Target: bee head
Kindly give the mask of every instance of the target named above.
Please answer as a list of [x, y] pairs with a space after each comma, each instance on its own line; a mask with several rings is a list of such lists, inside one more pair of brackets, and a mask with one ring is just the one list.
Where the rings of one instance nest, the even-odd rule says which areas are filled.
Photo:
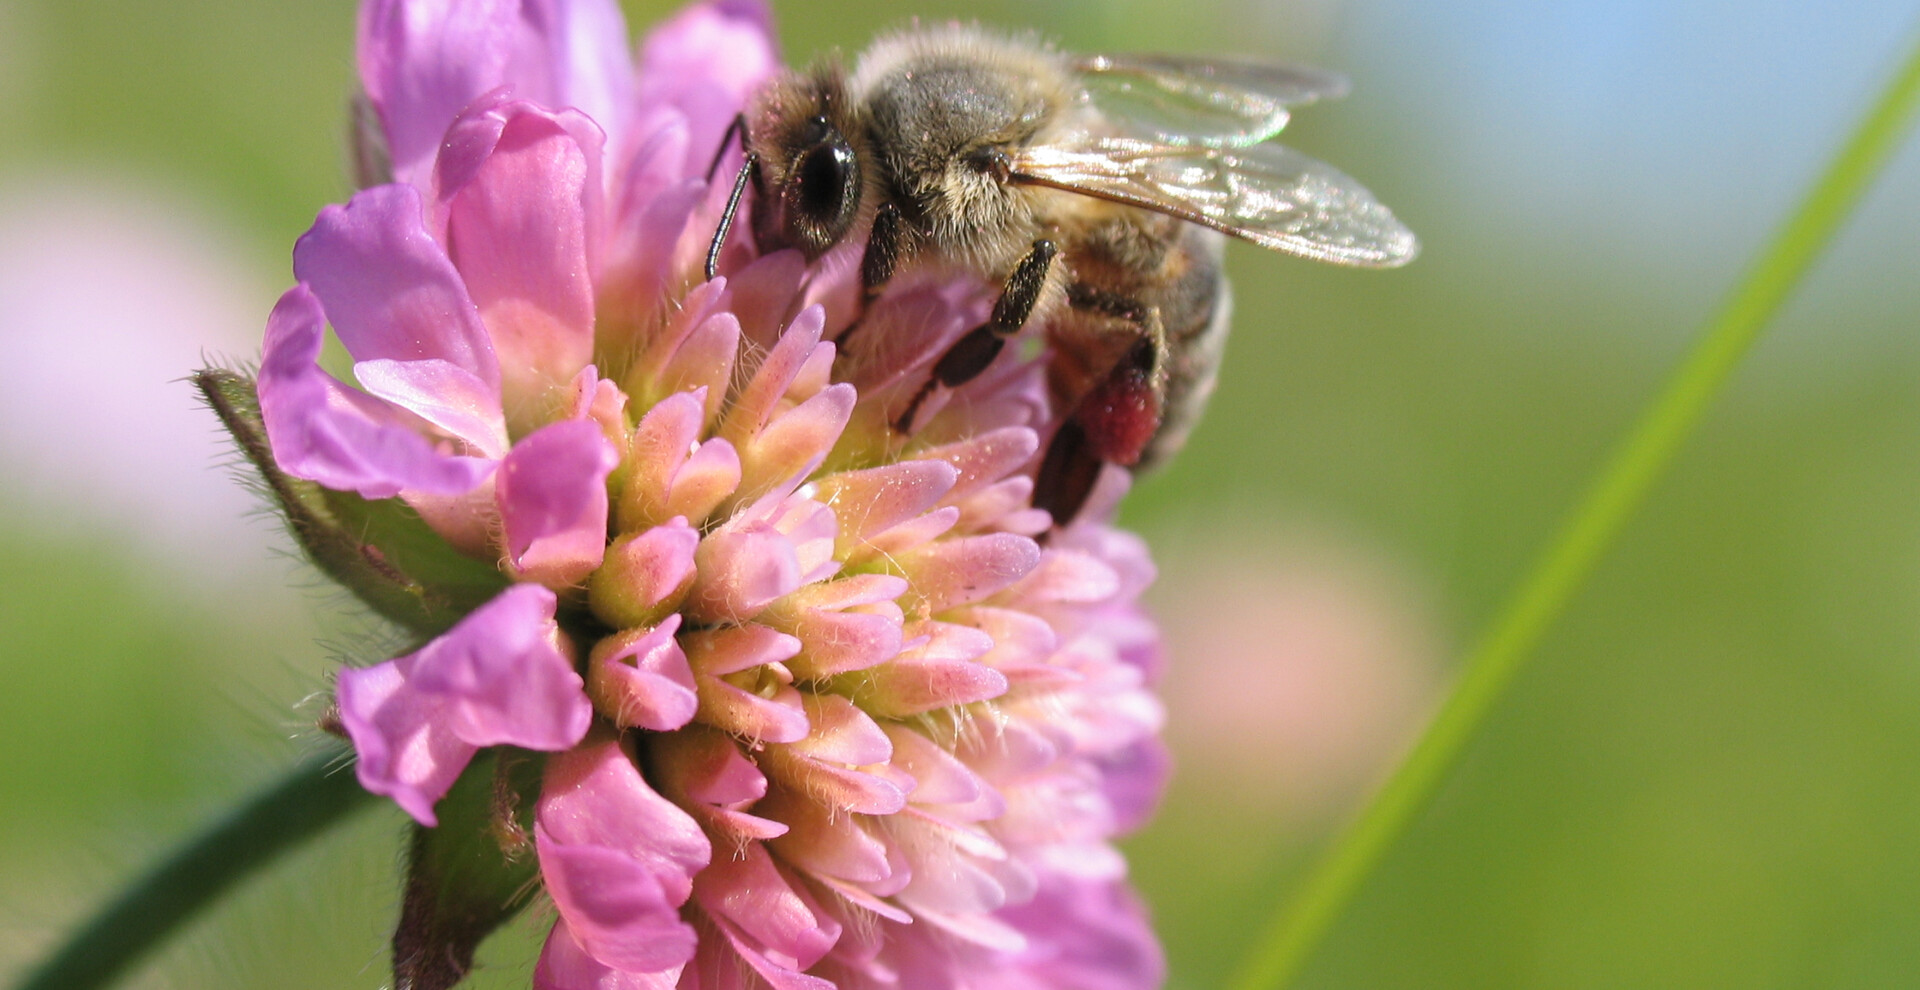
[[763, 252], [793, 246], [813, 260], [846, 237], [859, 215], [863, 185], [862, 156], [853, 139], [861, 133], [851, 116], [837, 67], [830, 65], [802, 75], [782, 77], [763, 89], [749, 111], [749, 146], [760, 162], [756, 176], [759, 198], [754, 218], [755, 237]]

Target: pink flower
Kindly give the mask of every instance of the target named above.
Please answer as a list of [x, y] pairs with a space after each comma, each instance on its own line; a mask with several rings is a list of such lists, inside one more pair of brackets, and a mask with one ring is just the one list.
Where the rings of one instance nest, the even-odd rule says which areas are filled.
[[[340, 674], [338, 700], [366, 788], [392, 797], [423, 826], [481, 746], [549, 752], [535, 807], [532, 845], [558, 918], [535, 975], [538, 988], [1146, 988], [1161, 981], [1160, 954], [1110, 840], [1148, 814], [1167, 772], [1155, 697], [1159, 635], [1135, 603], [1154, 573], [1140, 541], [1105, 525], [1126, 478], [1112, 469], [1078, 522], [1061, 529], [1030, 503], [1038, 451], [1061, 420], [1032, 349], [1008, 347], [984, 375], [923, 402], [908, 436], [893, 428], [943, 352], [987, 314], [989, 288], [964, 280], [903, 279], [866, 312], [860, 333], [837, 345], [855, 315], [854, 244], [807, 265], [795, 251], [759, 257], [736, 237], [711, 283], [698, 275], [721, 195], [702, 174], [730, 119], [776, 64], [765, 11], [742, 1], [695, 5], [653, 33], [635, 70], [612, 0], [372, 1], [362, 11], [359, 64], [395, 178], [324, 210], [293, 254], [297, 280], [271, 315], [257, 393], [276, 461], [287, 474], [368, 499], [402, 499], [457, 552], [498, 568], [508, 588], [409, 656]], [[353, 360], [354, 389], [316, 364], [329, 323]]]
[[432, 808], [480, 747], [507, 744], [545, 751], [563, 750], [581, 741], [592, 714], [582, 695], [582, 686], [553, 618], [554, 594], [538, 585], [517, 583], [418, 652], [369, 668], [342, 671], [337, 692], [344, 725], [360, 752], [356, 771], [367, 790], [391, 796], [422, 824], [435, 825]]

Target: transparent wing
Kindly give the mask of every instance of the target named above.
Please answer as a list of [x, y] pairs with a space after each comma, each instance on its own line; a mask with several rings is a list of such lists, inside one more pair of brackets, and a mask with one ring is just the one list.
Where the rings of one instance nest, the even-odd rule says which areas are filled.
[[1159, 54], [1124, 54], [1085, 56], [1076, 66], [1092, 104], [1105, 116], [1130, 121], [1140, 133], [1174, 146], [1241, 147], [1260, 143], [1279, 133], [1289, 119], [1287, 107], [1345, 95], [1348, 85], [1342, 76], [1301, 67], [1225, 59], [1201, 59]]
[[1352, 266], [1394, 267], [1412, 260], [1419, 248], [1415, 237], [1358, 182], [1326, 164], [1279, 145], [1265, 144], [1229, 149], [1174, 145], [1135, 136], [1076, 133], [1048, 144], [1025, 148], [1014, 156], [1011, 169], [1015, 181], [1058, 188], [1177, 217], [1290, 254]]

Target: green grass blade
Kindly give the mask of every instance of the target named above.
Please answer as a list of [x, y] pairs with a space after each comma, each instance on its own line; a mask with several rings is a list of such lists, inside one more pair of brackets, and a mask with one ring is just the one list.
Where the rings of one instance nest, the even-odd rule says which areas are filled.
[[1920, 38], [1879, 100], [1705, 330], [1700, 341], [1601, 470], [1534, 567], [1463, 661], [1458, 683], [1414, 749], [1361, 814], [1340, 834], [1244, 961], [1229, 985], [1234, 990], [1270, 990], [1288, 985], [1379, 862], [1422, 809], [1541, 638], [1624, 527], [1766, 325], [1830, 241], [1901, 141], [1920, 102], [1920, 44]]

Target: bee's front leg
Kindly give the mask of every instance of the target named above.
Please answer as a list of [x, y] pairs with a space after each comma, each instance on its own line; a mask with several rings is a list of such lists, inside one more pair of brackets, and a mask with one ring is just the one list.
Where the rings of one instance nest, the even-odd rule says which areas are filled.
[[903, 433], [910, 431], [921, 404], [936, 386], [957, 387], [980, 375], [998, 355], [1006, 342], [1024, 326], [1042, 297], [1058, 248], [1052, 240], [1038, 239], [1008, 277], [988, 320], [961, 337], [935, 364], [932, 376], [913, 397], [895, 423], [895, 429]]
[[903, 253], [904, 225], [900, 209], [893, 202], [883, 202], [876, 211], [862, 255], [860, 269], [861, 294], [857, 313], [849, 324], [833, 339], [844, 354], [850, 339], [863, 325], [872, 307], [897, 270]]
[[898, 206], [891, 201], [882, 203], [876, 212], [862, 257], [860, 272], [862, 288], [862, 315], [881, 293], [896, 271], [900, 258], [903, 236], [903, 220]]

